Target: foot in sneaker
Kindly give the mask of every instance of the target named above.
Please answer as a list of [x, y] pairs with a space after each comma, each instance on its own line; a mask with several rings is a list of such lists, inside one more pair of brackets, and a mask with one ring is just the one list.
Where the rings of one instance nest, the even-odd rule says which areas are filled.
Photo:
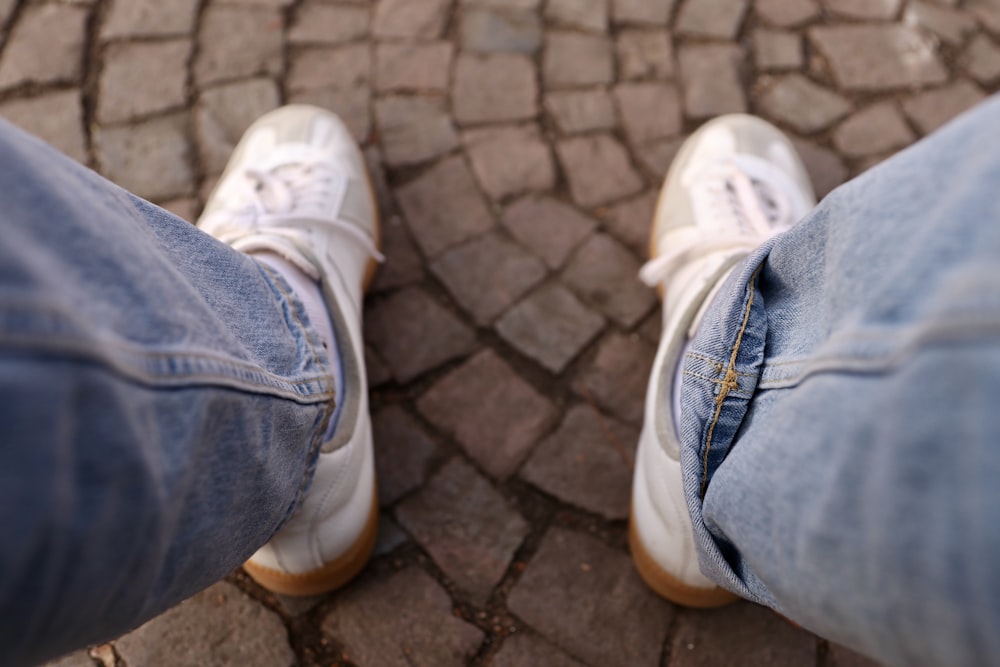
[[644, 421], [634, 472], [630, 526], [630, 548], [639, 573], [651, 588], [674, 603], [694, 607], [716, 607], [735, 601], [737, 596], [718, 587], [701, 572], [682, 479], [677, 431], [679, 371], [686, 345], [697, 330], [709, 303], [726, 277], [748, 253], [772, 236], [786, 230], [815, 207], [815, 198], [806, 172], [790, 141], [776, 128], [761, 120], [747, 115], [729, 115], [706, 124], [685, 143], [673, 163], [660, 194], [651, 233], [650, 260], [642, 269], [641, 278], [659, 291], [664, 304], [663, 331], [647, 392]]
[[363, 157], [345, 126], [334, 114], [309, 106], [288, 106], [263, 116], [245, 134], [232, 157], [197, 226], [239, 250], [256, 256], [282, 274], [302, 301], [308, 316], [334, 358], [339, 357], [337, 406], [309, 488], [299, 508], [273, 538], [244, 564], [246, 572], [264, 587], [286, 595], [313, 595], [336, 589], [358, 573], [369, 559], [377, 532], [377, 511], [371, 429], [362, 343], [361, 300], [380, 258], [377, 212]]

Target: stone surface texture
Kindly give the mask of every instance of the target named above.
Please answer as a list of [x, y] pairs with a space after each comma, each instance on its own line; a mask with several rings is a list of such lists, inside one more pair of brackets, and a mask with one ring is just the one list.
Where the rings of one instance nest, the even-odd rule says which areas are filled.
[[375, 665], [719, 667], [733, 665], [832, 667], [875, 664], [748, 604], [713, 612], [678, 611], [649, 594], [636, 577], [626, 550], [630, 468], [661, 324], [657, 296], [638, 281], [660, 184], [685, 138], [715, 114], [753, 110], [790, 134], [819, 196], [920, 139], [1000, 88], [1000, 4], [995, 0], [0, 0], [0, 115], [101, 174], [189, 220], [196, 220], [235, 143], [255, 117], [284, 103], [313, 103], [338, 112], [364, 150], [381, 215], [383, 253], [387, 256], [366, 296], [364, 332], [382, 523], [375, 559], [359, 580], [339, 593], [296, 602], [272, 597], [239, 573], [119, 641], [72, 655], [66, 664], [130, 667], [241, 664], [364, 667]]

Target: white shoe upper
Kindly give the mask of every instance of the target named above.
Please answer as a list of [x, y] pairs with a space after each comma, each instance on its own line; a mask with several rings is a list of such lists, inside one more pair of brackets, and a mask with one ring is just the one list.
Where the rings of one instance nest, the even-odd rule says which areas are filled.
[[375, 491], [374, 465], [361, 325], [363, 281], [372, 259], [380, 260], [376, 211], [362, 156], [348, 130], [335, 115], [317, 108], [297, 105], [285, 107], [263, 116], [247, 131], [233, 155], [197, 226], [243, 253], [275, 252], [321, 284], [340, 352], [341, 391], [331, 423], [335, 425], [321, 451], [312, 483], [300, 507], [279, 532], [250, 559], [252, 563], [274, 570], [294, 574], [311, 572], [334, 560], [356, 543], [371, 513]]
[[702, 127], [685, 143], [673, 164], [662, 189], [653, 224], [651, 258], [639, 275], [648, 285], [661, 287], [663, 298], [663, 330], [646, 397], [645, 420], [639, 443], [633, 489], [633, 525], [646, 551], [661, 568], [680, 583], [696, 589], [714, 590], [715, 584], [701, 573], [681, 475], [680, 446], [676, 430], [674, 391], [685, 346], [694, 335], [710, 302], [726, 277], [746, 255], [775, 234], [787, 230], [811, 210], [815, 202], [808, 176], [788, 139], [772, 125], [751, 116], [735, 115], [720, 117]]

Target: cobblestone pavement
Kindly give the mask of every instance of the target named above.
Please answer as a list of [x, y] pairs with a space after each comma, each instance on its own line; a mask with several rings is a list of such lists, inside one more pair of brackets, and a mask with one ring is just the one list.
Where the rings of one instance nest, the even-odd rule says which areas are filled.
[[636, 280], [659, 183], [681, 140], [702, 121], [718, 113], [749, 110], [763, 115], [793, 134], [821, 194], [916, 140], [1000, 86], [1000, 2], [991, 0], [0, 0], [0, 114], [42, 136], [74, 158], [190, 220], [195, 217], [241, 132], [256, 116], [284, 102], [312, 102], [339, 111], [364, 147], [380, 193], [387, 258], [367, 303], [367, 334], [383, 521], [377, 556], [360, 580], [339, 594], [312, 600], [276, 599], [238, 573], [113, 644], [68, 656], [61, 665], [299, 665], [692, 666], [743, 665], [842, 667], [871, 664], [748, 603], [709, 613], [678, 609], [649, 594], [633, 571], [625, 548], [630, 470], [658, 328], [657, 300]]

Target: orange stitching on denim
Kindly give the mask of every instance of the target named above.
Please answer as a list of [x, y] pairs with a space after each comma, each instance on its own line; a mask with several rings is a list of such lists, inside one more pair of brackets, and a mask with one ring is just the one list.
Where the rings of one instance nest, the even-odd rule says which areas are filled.
[[[714, 359], [697, 353], [690, 352], [685, 353], [685, 357], [703, 361], [712, 365], [713, 369], [718, 373], [721, 373], [724, 367], [722, 363], [720, 363]], [[737, 373], [738, 376], [743, 377], [756, 377], [757, 373]]]
[[758, 275], [763, 265], [762, 264], [754, 271], [749, 283], [751, 289], [745, 310], [743, 321], [733, 347], [725, 377], [721, 384], [719, 393], [715, 400], [715, 411], [706, 438], [700, 494], [703, 500], [706, 491], [707, 483], [707, 474], [708, 460], [714, 434], [714, 430], [720, 418], [723, 403], [732, 389], [739, 389], [738, 376], [735, 369], [736, 361], [744, 334], [747, 328], [755, 294], [755, 286]]

